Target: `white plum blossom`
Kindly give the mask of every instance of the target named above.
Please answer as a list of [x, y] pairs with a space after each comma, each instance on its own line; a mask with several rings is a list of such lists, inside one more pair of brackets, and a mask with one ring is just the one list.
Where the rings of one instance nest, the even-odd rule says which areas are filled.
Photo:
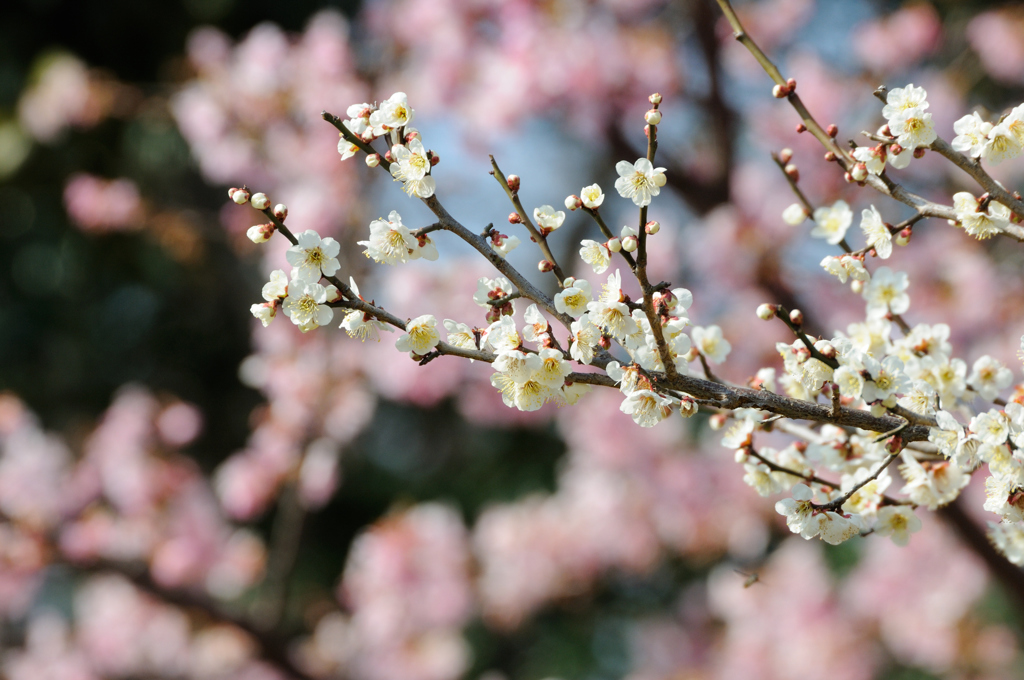
[[1013, 381], [1013, 373], [997, 360], [987, 355], [976, 360], [972, 367], [971, 375], [967, 379], [967, 383], [986, 400], [991, 401], [997, 397], [1000, 391], [1010, 386]]
[[396, 92], [388, 99], [380, 103], [380, 107], [369, 115], [369, 123], [373, 128], [376, 135], [383, 135], [385, 131], [408, 125], [413, 120], [414, 110], [409, 106], [407, 96], [404, 92]]
[[952, 140], [951, 145], [954, 149], [971, 157], [978, 158], [982, 155], [984, 148], [988, 141], [987, 136], [992, 127], [991, 123], [984, 121], [977, 112], [961, 117], [954, 123], [953, 128], [957, 136]]
[[359, 241], [358, 244], [367, 247], [363, 254], [379, 263], [393, 265], [397, 263], [404, 263], [410, 260], [412, 251], [419, 245], [407, 227], [403, 224], [400, 214], [396, 211], [391, 211], [387, 220], [380, 218], [370, 223], [370, 241]]
[[846, 283], [848, 279], [852, 279], [856, 281], [865, 281], [869, 280], [870, 276], [863, 264], [863, 260], [859, 257], [848, 255], [840, 256], [827, 256], [821, 261], [820, 265], [824, 268], [826, 272], [835, 276], [839, 279], [840, 283]]
[[783, 491], [785, 486], [777, 480], [773, 475], [771, 471], [765, 464], [755, 461], [744, 462], [744, 473], [743, 482], [752, 487], [761, 497], [767, 497]]
[[705, 357], [710, 362], [718, 364], [725, 360], [731, 349], [731, 344], [723, 338], [722, 330], [717, 324], [706, 327], [695, 326], [691, 332], [693, 344]]
[[889, 127], [892, 134], [896, 136], [899, 144], [905, 149], [915, 149], [928, 146], [937, 138], [931, 114], [924, 111], [924, 107], [914, 107], [902, 110], [889, 120]]
[[290, 247], [286, 254], [287, 261], [296, 269], [292, 277], [305, 281], [314, 282], [320, 281], [322, 275], [333, 276], [341, 266], [336, 257], [340, 251], [340, 244], [331, 237], [322, 239], [314, 230], [307, 230], [296, 235], [297, 244]]
[[890, 121], [905, 111], [916, 108], [923, 110], [928, 108], [929, 104], [926, 99], [927, 95], [924, 87], [915, 87], [912, 83], [902, 88], [894, 88], [888, 91], [886, 97], [886, 104], [883, 108], [882, 115]]
[[912, 533], [919, 531], [922, 525], [921, 520], [914, 513], [911, 507], [903, 505], [888, 505], [880, 508], [876, 514], [876, 523], [873, 531], [881, 537], [890, 537], [894, 544], [901, 546], [906, 546]]
[[553, 207], [549, 205], [543, 205], [538, 208], [535, 208], [533, 214], [538, 227], [542, 229], [553, 231], [559, 228], [563, 223], [565, 219], [565, 211], [555, 211]]
[[[447, 338], [447, 343], [458, 348], [470, 350], [477, 350], [476, 339], [472, 329], [466, 324], [460, 323], [450, 319], [444, 319], [443, 324], [448, 333]], [[470, 359], [471, 362], [475, 360]]]
[[957, 466], [947, 461], [933, 462], [929, 461], [924, 463], [917, 461], [909, 451], [904, 450], [901, 456], [904, 462], [899, 468], [906, 483], [902, 490], [915, 504], [927, 506], [929, 510], [934, 510], [956, 499], [960, 492], [970, 481], [970, 477]]
[[633, 418], [634, 422], [642, 427], [652, 427], [668, 416], [671, 412], [673, 400], [648, 389], [639, 389], [630, 393], [620, 406], [620, 410]]
[[657, 196], [660, 192], [660, 188], [666, 184], [665, 169], [661, 167], [655, 168], [650, 161], [645, 158], [640, 158], [632, 164], [626, 161], [621, 161], [616, 164], [616, 170], [620, 176], [615, 183], [615, 188], [622, 197], [632, 199], [635, 205], [641, 207], [648, 206], [651, 202], [653, 196]]
[[283, 305], [285, 313], [300, 330], [304, 333], [331, 322], [333, 318], [333, 310], [324, 304], [327, 296], [326, 288], [317, 283], [299, 279], [292, 282], [289, 286], [289, 291]]
[[848, 517], [833, 511], [814, 513], [811, 518], [811, 523], [816, 524], [816, 528], [812, 529], [822, 540], [832, 545], [838, 545], [860, 534], [862, 530], [862, 524], [858, 515], [852, 515]]
[[394, 145], [391, 150], [393, 161], [390, 166], [390, 171], [395, 181], [399, 181], [404, 183], [403, 189], [408, 195], [426, 199], [434, 195], [436, 184], [434, 178], [429, 175], [430, 163], [427, 152], [419, 138], [414, 138], [405, 145]]
[[866, 238], [868, 246], [874, 248], [880, 259], [888, 259], [892, 251], [892, 235], [888, 228], [882, 220], [878, 211], [872, 204], [871, 208], [862, 210], [862, 219], [860, 227]]
[[565, 287], [554, 297], [555, 308], [560, 313], [567, 314], [577, 319], [586, 313], [587, 305], [591, 300], [592, 289], [590, 284], [586, 280], [569, 278], [564, 283]]
[[982, 151], [981, 157], [994, 165], [1008, 159], [1013, 158], [1020, 154], [1022, 146], [1014, 132], [1005, 121], [989, 129], [987, 136], [987, 141]]
[[787, 525], [791, 532], [798, 534], [808, 539], [817, 534], [817, 526], [812, 520], [814, 508], [811, 502], [814, 494], [807, 485], [802, 483], [794, 486], [791, 492], [793, 497], [781, 500], [776, 503], [775, 508], [777, 513], [786, 517]]
[[967, 233], [980, 240], [986, 239], [1006, 229], [1010, 223], [1011, 211], [1004, 205], [996, 201], [990, 201], [986, 210], [981, 212], [979, 202], [970, 192], [959, 192], [952, 197], [957, 216], [957, 220]]
[[520, 245], [521, 242], [519, 238], [513, 235], [509, 236], [500, 235], [492, 238], [491, 247], [493, 251], [503, 259], [513, 250]]
[[847, 203], [840, 199], [830, 207], [820, 207], [814, 211], [813, 217], [816, 227], [809, 233], [812, 237], [825, 239], [828, 244], [835, 245], [841, 242], [845, 237], [846, 232], [852, 222], [853, 214]]
[[862, 292], [862, 296], [867, 302], [867, 308], [869, 316], [883, 316], [889, 312], [896, 314], [903, 314], [909, 309], [910, 299], [906, 291], [909, 285], [908, 275], [904, 272], [894, 272], [887, 267], [880, 267], [874, 274]]
[[792, 226], [797, 226], [804, 222], [807, 218], [807, 211], [800, 203], [793, 203], [786, 208], [782, 214], [783, 221]]
[[527, 323], [523, 328], [523, 338], [529, 342], [541, 342], [548, 333], [549, 329], [548, 322], [541, 313], [536, 304], [531, 304], [527, 309], [524, 315], [524, 319]]
[[583, 240], [581, 243], [580, 256], [584, 262], [590, 264], [596, 274], [602, 274], [609, 268], [611, 261], [611, 252], [606, 245], [592, 240]]
[[887, 153], [886, 147], [858, 147], [852, 152], [855, 159], [865, 164], [867, 171], [872, 174], [877, 175], [881, 173], [885, 168]]
[[1005, 415], [996, 410], [990, 410], [977, 414], [970, 422], [969, 427], [982, 443], [992, 446], [997, 446], [1006, 442], [1010, 434], [1009, 423]]
[[[478, 279], [477, 290], [474, 294], [473, 298], [475, 303], [480, 306], [486, 308], [492, 307], [488, 301], [497, 300], [506, 297], [515, 292], [515, 287], [507, 278], [499, 276], [493, 279], [482, 277]], [[508, 304], [514, 304], [513, 300]]]
[[598, 344], [601, 338], [601, 330], [591, 322], [588, 314], [585, 314], [572, 323], [570, 328], [572, 335], [570, 349], [570, 356], [575, 360], [585, 364], [590, 364], [594, 357], [594, 349]]
[[1024, 566], [1024, 527], [1019, 523], [999, 523], [989, 522], [989, 538], [998, 550], [1013, 564], [1019, 566]]
[[543, 348], [537, 354], [540, 365], [532, 376], [534, 380], [551, 388], [560, 388], [564, 383], [565, 379], [572, 371], [572, 364], [564, 359], [562, 352], [553, 348]]
[[492, 365], [495, 370], [506, 375], [516, 383], [521, 384], [529, 381], [541, 367], [542, 360], [539, 355], [532, 353], [527, 353], [517, 349], [503, 351], [499, 353]]
[[262, 289], [262, 295], [265, 300], [272, 302], [287, 295], [289, 281], [283, 270], [274, 270], [271, 274], [269, 282], [264, 285]]
[[495, 351], [499, 353], [517, 349], [521, 346], [522, 342], [514, 320], [511, 316], [503, 315], [486, 329], [484, 336], [486, 341]]
[[863, 360], [865, 369], [871, 375], [872, 379], [865, 382], [861, 395], [866, 403], [881, 402], [888, 406], [895, 405], [895, 396], [901, 393], [910, 387], [910, 379], [903, 370], [904, 366], [902, 361], [896, 356], [887, 356], [880, 362], [870, 355], [864, 355]]
[[854, 399], [860, 398], [865, 383], [860, 371], [845, 365], [834, 370], [832, 381], [838, 385], [839, 391], [842, 396]]
[[580, 198], [584, 206], [592, 210], [596, 209], [603, 204], [605, 196], [601, 188], [598, 184], [592, 184], [582, 189], [580, 193]]
[[412, 319], [406, 325], [406, 332], [396, 340], [396, 347], [399, 351], [408, 352], [418, 356], [426, 355], [439, 343], [440, 337], [436, 327], [436, 318], [432, 315], [427, 314]]
[[628, 307], [623, 301], [624, 295], [621, 290], [621, 276], [618, 269], [609, 276], [607, 281], [604, 285], [602, 296], [597, 300], [588, 303], [587, 307], [591, 323], [605, 330], [611, 335], [617, 338], [623, 338], [637, 332], [639, 328]]

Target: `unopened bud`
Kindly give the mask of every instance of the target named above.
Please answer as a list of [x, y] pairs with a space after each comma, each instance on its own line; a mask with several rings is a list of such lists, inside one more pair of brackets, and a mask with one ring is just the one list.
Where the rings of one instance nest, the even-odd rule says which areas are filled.
[[866, 179], [868, 172], [865, 163], [856, 163], [853, 167], [850, 173], [852, 179], [857, 182], [862, 182]]
[[899, 435], [895, 435], [887, 442], [886, 447], [890, 454], [894, 454], [900, 452], [904, 447], [903, 438]]
[[253, 242], [258, 244], [263, 243], [269, 240], [273, 234], [276, 228], [274, 224], [270, 223], [252, 226], [247, 231], [247, 237]]
[[662, 95], [659, 93], [654, 93], [649, 96], [649, 101], [652, 105], [657, 106], [662, 102]]
[[795, 128], [796, 132], [798, 133], [802, 133], [806, 131], [807, 129], [806, 125], [803, 123], [798, 123]]
[[428, 152], [430, 156], [430, 163], [431, 167], [435, 166], [440, 163], [440, 158], [438, 154], [432, 150]]
[[845, 172], [844, 175], [844, 179], [847, 183], [851, 183], [854, 181], [850, 172]]
[[621, 244], [622, 250], [629, 252], [633, 252], [637, 249], [638, 245], [637, 237], [631, 235], [626, 237], [622, 239]]
[[564, 204], [567, 209], [571, 211], [578, 209], [583, 205], [582, 201], [580, 197], [576, 195], [571, 195], [565, 198]]
[[864, 286], [864, 282], [860, 280], [851, 280], [851, 291], [856, 294], [862, 293]]
[[791, 91], [795, 91], [797, 84], [797, 82], [795, 78], [789, 78], [786, 83], [789, 90]]
[[379, 154], [375, 153], [366, 156], [365, 161], [367, 166], [372, 168], [378, 166], [380, 162], [381, 158]]
[[645, 120], [648, 124], [653, 125], [659, 125], [662, 118], [661, 112], [656, 109], [652, 109], [647, 111], [645, 115]]
[[538, 270], [542, 272], [551, 272], [554, 268], [554, 264], [547, 260], [542, 260], [538, 262]]
[[689, 418], [697, 413], [699, 406], [692, 398], [686, 397], [682, 397], [680, 401], [679, 410], [681, 416], [685, 418]]
[[801, 326], [804, 320], [804, 316], [801, 310], [795, 309], [790, 312], [789, 317], [790, 321], [796, 326]]
[[763, 320], [770, 320], [776, 315], [776, 306], [768, 303], [763, 303], [757, 307], [756, 313], [759, 318]]
[[283, 221], [287, 219], [288, 213], [288, 208], [283, 204], [277, 204], [273, 209], [273, 214], [277, 219]]
[[789, 92], [788, 88], [783, 85], [776, 84], [773, 88], [772, 93], [775, 98], [784, 98], [788, 96]]
[[886, 137], [890, 138], [893, 136], [887, 123], [878, 129], [877, 134], [882, 137]]
[[919, 159], [923, 158], [925, 154], [926, 150], [924, 147], [919, 147], [914, 150], [913, 154], [914, 158]]
[[514, 193], [519, 191], [521, 181], [519, 175], [512, 174], [507, 177], [507, 183], [509, 190]]
[[394, 161], [393, 154], [392, 156], [391, 150], [387, 150], [383, 157], [383, 158], [390, 163]]
[[826, 129], [827, 134], [831, 137], [834, 138], [838, 135], [838, 127], [834, 124], [830, 124]]
[[791, 163], [786, 165], [784, 169], [785, 174], [789, 177], [795, 182], [799, 181], [799, 171], [796, 165]]
[[685, 355], [683, 355], [683, 360], [688, 363], [696, 360], [700, 354], [699, 355], [699, 350], [695, 347], [691, 347]]
[[889, 152], [894, 156], [901, 154], [906, 149], [897, 143], [893, 143], [895, 144], [890, 145]]
[[824, 155], [824, 159], [828, 162], [833, 162], [836, 160], [836, 156], [834, 152], [832, 151], [827, 151]]
[[619, 238], [614, 237], [608, 241], [606, 245], [611, 252], [619, 252], [622, 248], [622, 244]]
[[817, 348], [821, 353], [821, 354], [827, 358], [834, 359], [837, 354], [835, 347], [831, 343], [826, 341], [821, 343]]
[[727, 415], [725, 414], [718, 413], [711, 416], [709, 420], [709, 424], [712, 430], [721, 430], [725, 425], [727, 421]]
[[912, 233], [912, 229], [906, 228], [899, 232], [895, 240], [897, 245], [904, 246], [908, 244], [911, 239]]
[[516, 212], [511, 212], [508, 217], [509, 223], [514, 224], [519, 224], [523, 221], [520, 215]]
[[784, 165], [789, 163], [792, 159], [793, 153], [792, 149], [788, 148], [785, 148], [780, 151], [779, 157], [781, 161]]
[[337, 287], [330, 283], [325, 289], [326, 293], [326, 301], [330, 303], [331, 302], [336, 302], [342, 299], [342, 295], [340, 291]]
[[248, 191], [243, 188], [241, 189], [236, 189], [231, 195], [231, 200], [237, 204], [242, 205], [249, 201], [249, 197], [250, 195]]
[[418, 130], [412, 129], [414, 130], [407, 131], [405, 135], [404, 139], [407, 144], [412, 141], [420, 138], [420, 134], [419, 134]]
[[657, 220], [653, 220], [646, 223], [645, 230], [647, 234], [652, 235], [657, 234], [660, 230], [660, 224]]
[[611, 342], [609, 336], [602, 335], [598, 342], [598, 344], [601, 348], [605, 350], [609, 350], [611, 346]]

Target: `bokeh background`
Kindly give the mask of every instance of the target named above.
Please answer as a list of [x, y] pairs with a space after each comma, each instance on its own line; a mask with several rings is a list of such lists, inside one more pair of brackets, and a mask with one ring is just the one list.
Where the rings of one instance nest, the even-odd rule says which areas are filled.
[[[436, 239], [442, 261], [381, 268], [360, 255], [369, 221], [396, 208], [414, 228], [433, 221], [425, 208], [359, 159], [339, 162], [336, 133], [318, 114], [406, 91], [426, 145], [440, 154], [437, 196], [469, 228], [502, 223], [510, 208], [488, 172], [492, 152], [506, 173], [521, 174], [526, 208], [554, 204], [594, 181], [611, 191], [616, 161], [641, 156], [647, 95], [663, 93], [660, 157], [671, 186], [650, 208], [664, 228], [652, 241], [652, 275], [694, 291], [693, 322], [720, 325], [735, 349], [718, 374], [737, 383], [779, 360], [773, 345], [786, 335], [753, 316], [761, 301], [801, 308], [813, 330], [830, 334], [863, 317], [862, 300], [824, 276], [817, 264], [830, 249], [779, 218], [793, 198], [768, 153], [792, 147], [806, 194], [818, 206], [843, 198], [857, 211], [873, 203], [894, 224], [910, 211], [845, 182], [811, 138], [795, 134], [795, 114], [771, 97], [768, 80], [704, 0], [379, 0], [363, 2], [195, 0], [10, 0], [0, 25], [0, 677], [28, 679], [345, 677], [355, 680], [537, 679], [1014, 678], [1024, 674], [1024, 574], [993, 555], [984, 538], [983, 479], [976, 479], [955, 508], [929, 517], [906, 549], [876, 537], [832, 547], [790, 536], [768, 500], [755, 495], [703, 416], [642, 431], [618, 411], [619, 395], [596, 390], [575, 407], [526, 413], [506, 409], [489, 382], [490, 368], [446, 357], [419, 368], [385, 340], [360, 344], [332, 326], [304, 336], [285, 320], [263, 329], [248, 312], [270, 270], [283, 266], [283, 238], [258, 248], [244, 237], [257, 215], [226, 200], [226, 187], [244, 184], [290, 206], [289, 225], [339, 239], [343, 274], [401, 317], [429, 313], [482, 327], [483, 311], [470, 298], [488, 265], [443, 233]], [[925, 86], [940, 136], [952, 138], [952, 121], [975, 109], [992, 118], [1024, 100], [1024, 11], [1001, 3], [769, 0], [738, 4], [751, 35], [798, 81], [801, 96], [822, 123], [836, 123], [844, 140], [882, 124], [875, 86]], [[1024, 250], [1011, 241], [977, 242], [933, 219], [889, 263], [911, 274], [911, 323], [949, 323], [955, 353], [969, 363], [986, 352], [1011, 365], [1023, 330]], [[927, 156], [900, 175], [909, 187], [941, 202], [971, 185], [940, 159]], [[553, 241], [564, 264], [594, 227], [572, 213]], [[635, 219], [613, 194], [602, 210], [612, 225]], [[1006, 186], [1021, 187], [1024, 161], [995, 168]], [[509, 259], [534, 275], [538, 254], [523, 246]]]

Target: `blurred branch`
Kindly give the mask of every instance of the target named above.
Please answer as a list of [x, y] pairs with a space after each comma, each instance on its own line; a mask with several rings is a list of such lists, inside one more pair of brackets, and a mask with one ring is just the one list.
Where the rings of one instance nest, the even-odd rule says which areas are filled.
[[287, 608], [290, 582], [299, 551], [306, 512], [298, 493], [297, 485], [294, 481], [289, 483], [283, 488], [279, 499], [272, 532], [266, 574], [262, 587], [261, 599], [256, 602], [257, 624], [262, 630], [272, 631], [279, 627]]

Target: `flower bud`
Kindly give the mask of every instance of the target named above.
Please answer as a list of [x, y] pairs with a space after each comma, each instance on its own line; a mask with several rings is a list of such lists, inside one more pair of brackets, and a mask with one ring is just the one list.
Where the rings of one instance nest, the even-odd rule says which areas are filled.
[[692, 398], [684, 397], [680, 401], [679, 410], [680, 414], [683, 418], [687, 418], [691, 417], [697, 413], [699, 406]]
[[391, 150], [388, 150], [384, 155], [383, 159], [389, 162], [389, 163], [394, 161], [393, 154], [392, 156]]
[[802, 133], [806, 131], [807, 129], [805, 124], [801, 122], [796, 125], [795, 129], [797, 133]]
[[622, 250], [629, 252], [633, 252], [637, 249], [638, 245], [638, 239], [634, 236], [628, 236], [622, 239], [621, 244]]
[[825, 341], [817, 345], [816, 343], [816, 347], [821, 353], [821, 354], [827, 358], [834, 359], [837, 354], [835, 347], [829, 342]]
[[906, 149], [897, 143], [895, 143], [889, 146], [889, 151], [893, 156], [901, 154]]
[[608, 241], [606, 245], [611, 252], [619, 252], [622, 248], [622, 244], [619, 238], [614, 237]]
[[780, 151], [779, 158], [784, 165], [789, 163], [792, 159], [793, 155], [793, 150], [789, 148], [785, 148]]
[[325, 288], [326, 292], [326, 302], [336, 302], [342, 299], [342, 295], [340, 291], [337, 287], [332, 284], [330, 284]]
[[914, 158], [919, 159], [923, 158], [925, 154], [926, 150], [924, 147], [919, 147], [914, 150], [913, 154]]
[[569, 276], [562, 282], [563, 288], [567, 288], [571, 287], [575, 284], [576, 280], [573, 276]]
[[792, 324], [798, 327], [802, 325], [804, 318], [802, 311], [798, 309], [795, 309], [790, 312], [789, 317]]
[[824, 159], [828, 162], [833, 162], [836, 160], [836, 156], [834, 152], [833, 151], [829, 151], [824, 154]]
[[251, 206], [259, 210], [263, 210], [269, 207], [270, 202], [267, 196], [263, 193], [255, 193], [251, 199]]
[[565, 198], [564, 204], [567, 209], [571, 211], [578, 209], [583, 205], [582, 201], [580, 197], [576, 195], [571, 195]]
[[428, 153], [429, 155], [431, 168], [435, 166], [440, 163], [440, 158], [438, 154], [431, 149]]
[[654, 93], [649, 96], [649, 101], [652, 105], [657, 106], [662, 102], [662, 95], [659, 93]]
[[775, 98], [785, 98], [789, 93], [788, 89], [785, 86], [776, 84], [773, 88], [772, 93]]
[[807, 217], [807, 213], [804, 207], [798, 203], [793, 203], [785, 209], [782, 215], [783, 221], [792, 226], [797, 226], [804, 222]]
[[252, 226], [247, 231], [247, 237], [253, 242], [258, 244], [268, 241], [273, 234], [276, 228], [273, 223]]
[[797, 84], [797, 82], [795, 78], [789, 78], [786, 83], [787, 87], [790, 91], [795, 91]]
[[759, 318], [766, 321], [772, 319], [776, 313], [776, 306], [768, 303], [763, 303], [757, 307], [756, 313]]
[[605, 350], [609, 350], [611, 346], [611, 342], [609, 336], [602, 335], [598, 342], [598, 344], [601, 348]]
[[554, 267], [553, 263], [547, 260], [542, 260], [538, 262], [538, 270], [542, 272], [548, 272], [553, 271]]
[[511, 212], [508, 217], [508, 222], [512, 224], [519, 224], [523, 222], [522, 217], [516, 212]]
[[895, 240], [896, 244], [900, 246], [904, 246], [908, 244], [911, 238], [912, 234], [912, 229], [906, 228], [899, 232]]
[[799, 171], [796, 165], [791, 163], [786, 165], [784, 169], [785, 174], [789, 177], [795, 182], [799, 182]]
[[852, 179], [857, 182], [862, 182], [866, 179], [868, 172], [865, 163], [856, 163], [850, 173]]
[[864, 286], [864, 282], [860, 280], [851, 280], [851, 291], [856, 294], [862, 293]]
[[231, 200], [237, 204], [242, 205], [249, 201], [250, 194], [246, 189], [242, 188], [243, 189], [236, 189], [231, 196]]
[[878, 136], [891, 138], [893, 136], [887, 123], [879, 128], [877, 132]]
[[838, 133], [838, 128], [835, 124], [831, 124], [826, 128], [826, 132], [830, 137], [835, 138]]
[[282, 221], [286, 220], [288, 213], [288, 208], [283, 204], [277, 204], [273, 209], [273, 214], [277, 219]]
[[667, 182], [667, 178], [665, 172], [654, 173], [653, 179], [653, 183], [658, 187], [664, 187]]
[[519, 175], [512, 174], [507, 177], [507, 183], [508, 187], [511, 192], [515, 193], [519, 191], [521, 181]]
[[683, 360], [688, 363], [694, 361], [698, 358], [699, 354], [699, 350], [695, 347], [691, 347], [685, 355], [683, 355]]
[[414, 140], [420, 138], [420, 134], [418, 130], [413, 129], [406, 132], [404, 139], [406, 144], [407, 144]]
[[648, 124], [657, 126], [656, 125], [660, 124], [662, 116], [661, 112], [656, 109], [652, 109], [647, 111], [645, 115], [645, 120]]
[[646, 223], [645, 230], [647, 234], [652, 235], [657, 234], [660, 230], [660, 224], [657, 220], [653, 220]]
[[716, 431], [722, 429], [726, 423], [728, 418], [726, 414], [716, 413], [710, 417], [709, 422], [711, 429]]
[[375, 153], [366, 156], [365, 161], [368, 167], [376, 167], [379, 165], [381, 158], [379, 154]]
[[850, 172], [845, 172], [844, 175], [844, 179], [847, 183], [851, 183], [854, 181]]

